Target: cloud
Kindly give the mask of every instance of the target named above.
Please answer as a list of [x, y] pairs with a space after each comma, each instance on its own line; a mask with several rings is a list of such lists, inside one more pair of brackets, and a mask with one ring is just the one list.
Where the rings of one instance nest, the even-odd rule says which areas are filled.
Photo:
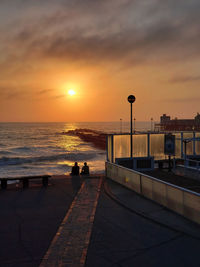
[[41, 90], [36, 94], [41, 95], [45, 95], [52, 92], [53, 91], [55, 90], [52, 89], [43, 89]]
[[[156, 54], [161, 57], [166, 57], [174, 59], [193, 54], [197, 52], [200, 42], [197, 38], [195, 45], [187, 41], [187, 38], [184, 39], [181, 31], [172, 25], [169, 24], [156, 27], [150, 31], [144, 33], [138, 32], [133, 29], [128, 30], [122, 33], [118, 32], [103, 36], [94, 35], [90, 36], [85, 36], [78, 30], [75, 32], [67, 31], [65, 35], [64, 32], [60, 32], [47, 36], [43, 36], [39, 34], [22, 31], [16, 38], [17, 47], [23, 44], [24, 56], [31, 58], [32, 57], [55, 58], [62, 60], [79, 61], [79, 60], [90, 61], [104, 61], [119, 60], [130, 57], [130, 59], [143, 61], [154, 58]], [[185, 46], [181, 46], [183, 42]]]
[[194, 76], [184, 75], [186, 76], [179, 76], [175, 77], [168, 81], [171, 83], [184, 83], [191, 82], [200, 81], [200, 75]]
[[45, 98], [46, 99], [59, 99], [67, 96], [65, 95], [67, 94], [60, 94], [58, 95], [53, 92], [57, 92], [56, 91], [55, 89], [42, 89], [40, 90], [36, 92], [35, 91], [35, 96], [37, 96], [41, 99]]
[[23, 99], [27, 97], [29, 93], [25, 90], [20, 90], [13, 87], [0, 87], [0, 95], [1, 99], [8, 100], [10, 100]]
[[[121, 1], [117, 0], [106, 1], [86, 0], [63, 1], [59, 0], [54, 12], [52, 8], [47, 16], [46, 14], [35, 21], [31, 20], [17, 28], [12, 35], [8, 38], [9, 42], [13, 44], [10, 50], [15, 49], [16, 57], [21, 57], [27, 60], [44, 59], [54, 59], [64, 62], [77, 62], [82, 61], [86, 63], [99, 64], [102, 62], [108, 62], [111, 64], [116, 61], [123, 64], [132, 65], [144, 62], [160, 62], [193, 60], [198, 54], [200, 43], [199, 27], [200, 21], [199, 12], [200, 6], [199, 1], [195, 0], [188, 1], [184, 0], [173, 1], [171, 0], [139, 0], [132, 1], [128, 0]], [[35, 3], [29, 0], [26, 5]], [[37, 0], [35, 4], [41, 2]]]
[[200, 97], [198, 96], [194, 97], [190, 97], [180, 98], [167, 98], [163, 99], [163, 102], [172, 103], [181, 103], [185, 104], [192, 103], [198, 103], [200, 101]]
[[50, 99], [60, 99], [67, 96], [64, 94], [56, 94], [56, 90], [54, 89], [41, 89], [35, 88], [27, 89], [27, 87], [26, 87], [22, 89], [21, 90], [13, 86], [9, 86], [9, 85], [5, 87], [0, 87], [0, 96], [1, 100], [9, 101], [12, 100], [21, 100], [34, 101]]
[[62, 94], [58, 95], [52, 96], [53, 99], [58, 99], [66, 97], [66, 95], [65, 94]]

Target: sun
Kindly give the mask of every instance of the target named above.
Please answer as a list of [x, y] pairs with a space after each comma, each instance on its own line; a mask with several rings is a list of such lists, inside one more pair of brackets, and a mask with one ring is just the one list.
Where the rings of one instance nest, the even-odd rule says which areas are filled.
[[68, 91], [68, 95], [72, 96], [76, 94], [77, 93], [73, 90], [71, 89], [69, 90]]

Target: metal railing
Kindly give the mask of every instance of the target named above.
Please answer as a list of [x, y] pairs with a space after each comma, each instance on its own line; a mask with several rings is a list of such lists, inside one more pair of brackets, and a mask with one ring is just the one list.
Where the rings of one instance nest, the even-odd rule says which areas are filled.
[[174, 211], [195, 222], [200, 224], [200, 207], [199, 203], [200, 199], [200, 193], [195, 192], [190, 190], [161, 180], [139, 172], [127, 168], [119, 165], [108, 162], [106, 162], [106, 176], [111, 179], [136, 192]]
[[189, 167], [193, 168], [197, 170], [200, 170], [200, 161], [189, 159], [185, 159], [184, 162], [184, 167], [188, 168]]
[[[139, 134], [133, 134], [133, 157], [154, 157], [155, 160], [163, 160], [167, 158], [164, 152], [164, 139], [165, 133], [143, 133]], [[175, 135], [175, 159], [186, 159], [188, 155], [193, 157], [200, 156], [200, 132], [174, 132], [173, 135]], [[114, 163], [116, 158], [123, 158], [130, 157], [130, 134], [110, 134], [107, 138], [107, 160]], [[184, 142], [188, 142], [184, 146]]]

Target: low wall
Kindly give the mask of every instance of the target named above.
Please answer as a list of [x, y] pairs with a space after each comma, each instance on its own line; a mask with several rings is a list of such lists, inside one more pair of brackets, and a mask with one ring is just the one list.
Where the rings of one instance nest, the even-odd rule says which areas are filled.
[[186, 167], [183, 165], [177, 165], [175, 170], [173, 171], [175, 174], [185, 176], [190, 178], [196, 180], [200, 181], [200, 169], [199, 169], [192, 167], [188, 166]]
[[153, 177], [148, 176], [130, 169], [108, 162], [106, 162], [106, 176], [111, 179], [144, 196], [172, 210], [195, 222], [200, 224], [200, 194], [191, 191], [160, 180]]

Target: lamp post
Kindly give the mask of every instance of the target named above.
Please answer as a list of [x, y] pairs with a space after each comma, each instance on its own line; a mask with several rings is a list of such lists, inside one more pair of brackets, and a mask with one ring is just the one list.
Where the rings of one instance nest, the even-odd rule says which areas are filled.
[[153, 118], [151, 118], [151, 133], [153, 130]]
[[122, 118], [120, 118], [120, 133], [122, 133]]
[[135, 135], [136, 127], [136, 118], [134, 118], [134, 133]]
[[132, 140], [133, 129], [132, 124], [132, 105], [135, 101], [135, 99], [136, 99], [134, 95], [129, 95], [128, 97], [128, 101], [131, 105], [130, 116], [130, 156], [132, 159], [133, 155]]

